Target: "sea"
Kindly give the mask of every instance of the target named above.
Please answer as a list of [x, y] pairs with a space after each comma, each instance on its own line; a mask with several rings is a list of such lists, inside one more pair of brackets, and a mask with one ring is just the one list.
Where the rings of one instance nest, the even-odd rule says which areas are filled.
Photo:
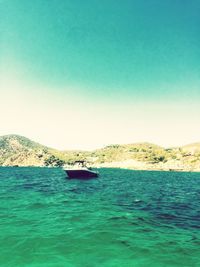
[[0, 167], [0, 267], [169, 267], [200, 267], [200, 173], [145, 171], [137, 171], [113, 168], [99, 169], [99, 178], [87, 180], [68, 179], [64, 171], [59, 168], [32, 168]]

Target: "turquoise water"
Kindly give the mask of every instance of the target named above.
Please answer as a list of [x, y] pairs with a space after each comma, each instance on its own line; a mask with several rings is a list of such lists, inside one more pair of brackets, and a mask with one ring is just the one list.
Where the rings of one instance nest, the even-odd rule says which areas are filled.
[[62, 170], [53, 168], [5, 168], [1, 167], [0, 173], [0, 267], [89, 267], [166, 267], [170, 266], [193, 267], [200, 266], [200, 173], [156, 172], [135, 171], [115, 169], [100, 169], [100, 178], [86, 181], [66, 179], [65, 174]]

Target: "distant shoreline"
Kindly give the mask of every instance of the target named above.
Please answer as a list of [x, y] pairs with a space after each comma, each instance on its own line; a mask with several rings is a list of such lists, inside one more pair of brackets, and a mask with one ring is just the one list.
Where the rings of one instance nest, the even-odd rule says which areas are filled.
[[127, 161], [106, 163], [95, 165], [95, 164], [91, 167], [102, 168], [117, 168], [134, 170], [147, 171], [159, 171], [178, 172], [200, 172], [200, 167], [198, 168], [193, 168], [190, 166], [186, 166], [182, 165], [181, 167], [176, 165], [176, 161], [172, 164], [170, 165], [166, 163], [150, 164], [133, 160], [129, 160]]
[[200, 143], [195, 143], [181, 147], [173, 148], [164, 148], [152, 143], [136, 143], [120, 145], [116, 144], [107, 146], [103, 148], [92, 151], [61, 151], [47, 147], [22, 136], [15, 135], [0, 136], [0, 166], [35, 166], [60, 167], [66, 164], [73, 165], [74, 162], [78, 160], [84, 160], [88, 166], [99, 168], [100, 167], [131, 169], [133, 170], [162, 171], [187, 172], [200, 172]]

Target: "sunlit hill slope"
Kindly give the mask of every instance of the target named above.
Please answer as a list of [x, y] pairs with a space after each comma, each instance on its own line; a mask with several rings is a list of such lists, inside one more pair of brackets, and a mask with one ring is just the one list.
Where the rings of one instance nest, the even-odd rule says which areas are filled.
[[141, 143], [121, 145], [111, 145], [91, 152], [83, 151], [61, 151], [47, 147], [22, 136], [16, 135], [0, 136], [0, 166], [53, 166], [58, 167], [68, 163], [72, 163], [76, 160], [85, 159], [91, 166], [98, 167], [116, 167], [136, 169], [147, 170], [177, 170], [196, 171], [200, 171], [200, 143], [190, 144], [182, 147], [172, 148], [165, 148], [149, 143]]

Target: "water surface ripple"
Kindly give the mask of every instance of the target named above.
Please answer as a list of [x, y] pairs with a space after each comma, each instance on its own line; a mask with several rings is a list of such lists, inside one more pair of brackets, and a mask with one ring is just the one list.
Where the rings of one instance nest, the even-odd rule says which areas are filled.
[[1, 249], [0, 266], [5, 267], [114, 267], [191, 267], [200, 266], [200, 173], [156, 172], [135, 171], [118, 169], [100, 169], [100, 178], [84, 181], [66, 179], [65, 173], [61, 169], [51, 168], [18, 168], [0, 167], [0, 245]]

